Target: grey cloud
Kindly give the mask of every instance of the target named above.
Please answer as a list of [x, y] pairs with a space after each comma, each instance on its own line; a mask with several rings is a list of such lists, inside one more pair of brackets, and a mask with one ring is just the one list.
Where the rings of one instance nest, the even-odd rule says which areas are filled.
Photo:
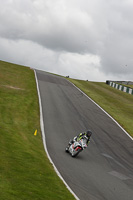
[[[52, 4], [48, 5], [43, 6], [43, 11], [40, 7], [41, 15], [33, 4], [30, 5], [32, 9], [27, 12], [20, 12], [20, 9], [16, 8], [15, 11], [12, 7], [5, 9], [5, 12], [1, 14], [1, 19], [3, 18], [1, 25], [1, 30], [0, 32], [2, 37], [13, 39], [23, 39], [30, 40], [36, 42], [45, 47], [52, 49], [68, 51], [75, 52], [87, 52], [88, 50], [94, 52], [95, 47], [94, 42], [95, 41], [92, 36], [91, 25], [91, 17], [86, 13], [85, 13], [79, 9], [69, 9], [69, 7], [63, 8], [63, 11], [59, 8]], [[9, 19], [7, 16], [7, 11], [9, 14]]]
[[[133, 2], [130, 0], [114, 0], [110, 1], [104, 0], [95, 0], [91, 1], [85, 0], [44, 0], [11, 0], [13, 1], [6, 0], [4, 1], [0, 0], [1, 5], [0, 22], [0, 36], [4, 41], [3, 45], [9, 45], [9, 41], [14, 41], [13, 45], [17, 49], [17, 45], [19, 45], [23, 48], [29, 49], [29, 54], [26, 50], [28, 59], [25, 52], [19, 55], [20, 61], [22, 54], [25, 62], [30, 63], [35, 66], [38, 63], [38, 66], [45, 62], [45, 66], [49, 66], [49, 69], [60, 72], [68, 72], [68, 69], [73, 75], [77, 65], [77, 71], [76, 76], [80, 75], [80, 71], [84, 71], [84, 74], [88, 74], [88, 70], [93, 70], [95, 74], [101, 70], [101, 77], [107, 76], [123, 78], [125, 74], [126, 78], [130, 77], [133, 72], [132, 64], [133, 62], [132, 56], [133, 48], [133, 28], [132, 24], [133, 14]], [[91, 60], [90, 55], [99, 58], [99, 63], [90, 63], [86, 64], [86, 59]], [[37, 48], [36, 59], [41, 59], [43, 61], [37, 60], [33, 59], [30, 53], [30, 48]], [[1, 56], [4, 56], [2, 52], [0, 52]], [[10, 57], [14, 56], [10, 52]], [[4, 43], [6, 39], [8, 42]], [[34, 63], [30, 60], [34, 60]], [[79, 62], [81, 58], [82, 62]]]

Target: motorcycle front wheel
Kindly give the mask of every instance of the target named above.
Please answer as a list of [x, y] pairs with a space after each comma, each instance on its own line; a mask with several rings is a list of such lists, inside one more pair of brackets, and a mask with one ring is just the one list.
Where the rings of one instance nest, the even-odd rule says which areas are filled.
[[70, 155], [73, 157], [76, 157], [82, 150], [83, 149], [79, 149]]

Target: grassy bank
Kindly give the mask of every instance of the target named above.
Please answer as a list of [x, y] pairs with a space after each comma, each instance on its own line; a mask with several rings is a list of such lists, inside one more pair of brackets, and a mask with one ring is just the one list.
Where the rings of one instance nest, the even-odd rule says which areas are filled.
[[[0, 61], [0, 199], [3, 200], [52, 200], [64, 200], [68, 199], [72, 200], [74, 198], [69, 192], [54, 171], [52, 166], [49, 162], [45, 153], [42, 142], [41, 135], [39, 117], [39, 110], [38, 99], [34, 74], [33, 70], [29, 69], [29, 68]], [[36, 129], [38, 130], [37, 136], [33, 136]]]
[[133, 95], [128, 94], [111, 87], [105, 83], [92, 82], [79, 80], [72, 79], [68, 79], [72, 82], [83, 91], [98, 104], [112, 116], [133, 138], [133, 122], [132, 124], [133, 116]]

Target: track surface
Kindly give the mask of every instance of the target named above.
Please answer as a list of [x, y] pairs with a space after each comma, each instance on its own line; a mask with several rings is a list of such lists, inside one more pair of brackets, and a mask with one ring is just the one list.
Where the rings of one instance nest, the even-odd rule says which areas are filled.
[[[86, 97], [70, 83], [66, 80], [60, 77], [56, 76], [37, 70], [36, 69], [42, 104], [43, 114], [47, 148], [50, 155], [55, 165], [62, 176], [80, 200], [129, 200], [133, 199], [133, 142], [107, 115]], [[75, 158], [73, 158], [65, 152], [65, 148], [69, 140], [79, 133], [87, 130], [90, 129], [94, 132], [89, 146]]]

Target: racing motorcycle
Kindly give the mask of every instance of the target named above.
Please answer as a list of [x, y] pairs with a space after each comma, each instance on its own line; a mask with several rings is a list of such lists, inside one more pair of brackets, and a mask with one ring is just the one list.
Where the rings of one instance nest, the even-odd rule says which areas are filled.
[[82, 151], [87, 147], [87, 138], [85, 135], [81, 140], [77, 141], [74, 141], [74, 143], [71, 143], [71, 139], [69, 143], [69, 144], [66, 148], [66, 152], [71, 154], [72, 157], [75, 157]]

